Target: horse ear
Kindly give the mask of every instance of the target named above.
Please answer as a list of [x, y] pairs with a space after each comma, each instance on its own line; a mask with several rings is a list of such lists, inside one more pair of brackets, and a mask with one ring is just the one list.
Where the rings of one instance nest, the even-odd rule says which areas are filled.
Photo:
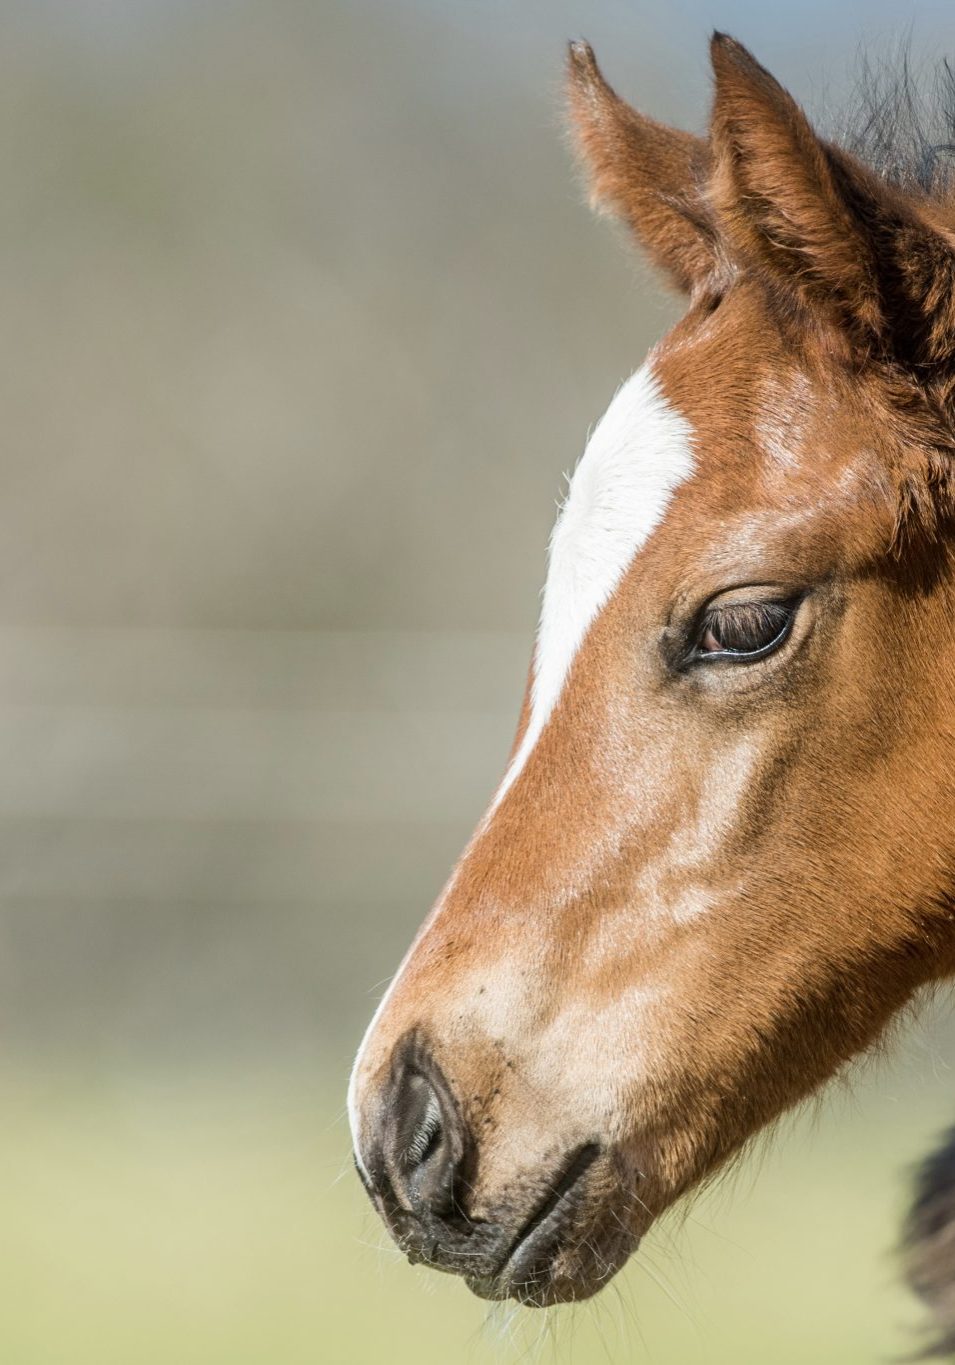
[[635, 110], [617, 95], [604, 79], [591, 48], [584, 42], [570, 44], [568, 64], [568, 88], [571, 122], [581, 158], [589, 175], [593, 205], [621, 219], [653, 261], [682, 292], [699, 292], [714, 274], [717, 262], [714, 237], [702, 208], [701, 195], [708, 173], [708, 150], [705, 140], [655, 122]]
[[711, 51], [716, 86], [710, 138], [713, 160], [710, 196], [721, 237], [732, 257], [763, 272], [777, 290], [834, 322], [864, 354], [883, 352], [907, 363], [926, 364], [949, 352], [955, 331], [955, 257], [951, 244], [923, 215], [915, 200], [890, 186], [848, 154], [818, 138], [795, 101], [743, 46], [724, 34], [714, 34]]

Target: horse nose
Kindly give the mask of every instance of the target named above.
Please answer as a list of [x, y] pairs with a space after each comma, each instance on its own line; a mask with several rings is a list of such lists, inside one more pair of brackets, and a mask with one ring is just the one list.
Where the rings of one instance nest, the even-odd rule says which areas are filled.
[[455, 1196], [466, 1144], [466, 1131], [443, 1074], [431, 1059], [418, 1056], [399, 1067], [393, 1083], [393, 1099], [383, 1118], [383, 1157], [394, 1195], [402, 1206], [421, 1220], [443, 1219], [457, 1210]]

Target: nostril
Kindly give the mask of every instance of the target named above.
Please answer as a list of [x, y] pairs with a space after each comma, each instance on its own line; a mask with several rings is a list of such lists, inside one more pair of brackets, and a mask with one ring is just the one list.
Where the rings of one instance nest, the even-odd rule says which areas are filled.
[[420, 1072], [406, 1071], [398, 1091], [396, 1108], [393, 1150], [397, 1190], [413, 1210], [436, 1212], [448, 1202], [453, 1162], [445, 1137], [445, 1121], [440, 1098], [430, 1080]]
[[[428, 1093], [425, 1111], [418, 1126], [411, 1136], [405, 1158], [409, 1171], [413, 1171], [424, 1166], [434, 1156], [440, 1154], [443, 1136], [443, 1128], [440, 1105], [436, 1095]], [[416, 1077], [419, 1082], [424, 1078]]]
[[464, 1152], [464, 1129], [443, 1076], [433, 1063], [422, 1061], [419, 1055], [413, 1063], [402, 1066], [394, 1078], [390, 1113], [385, 1121], [385, 1156], [394, 1193], [407, 1211], [419, 1215], [445, 1216], [455, 1210], [455, 1188]]

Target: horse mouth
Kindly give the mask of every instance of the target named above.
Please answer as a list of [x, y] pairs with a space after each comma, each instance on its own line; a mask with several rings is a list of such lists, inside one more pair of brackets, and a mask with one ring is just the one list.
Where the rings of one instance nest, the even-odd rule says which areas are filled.
[[585, 1281], [560, 1271], [558, 1265], [570, 1251], [572, 1260], [580, 1251], [585, 1236], [579, 1226], [586, 1201], [588, 1176], [602, 1151], [596, 1143], [589, 1143], [577, 1149], [568, 1160], [544, 1197], [521, 1226], [492, 1274], [488, 1276], [467, 1278], [468, 1287], [480, 1298], [496, 1300], [511, 1298], [524, 1305], [542, 1307], [561, 1302], [589, 1297], [601, 1287], [608, 1275]]

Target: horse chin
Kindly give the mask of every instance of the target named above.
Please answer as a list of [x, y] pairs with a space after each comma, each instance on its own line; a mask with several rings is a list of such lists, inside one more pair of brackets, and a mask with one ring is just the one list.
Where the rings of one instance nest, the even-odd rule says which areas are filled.
[[467, 1285], [480, 1298], [495, 1300], [511, 1299], [527, 1307], [544, 1307], [585, 1300], [597, 1294], [622, 1267], [639, 1244], [639, 1233], [627, 1227], [617, 1211], [622, 1201], [605, 1189], [595, 1190], [585, 1166], [576, 1179], [567, 1179], [530, 1212], [510, 1243], [505, 1256], [491, 1275], [466, 1276]]
[[512, 1300], [526, 1307], [542, 1308], [589, 1299], [601, 1291], [624, 1265], [637, 1247], [639, 1239], [625, 1233], [617, 1226], [602, 1229], [595, 1221], [587, 1235], [573, 1234], [567, 1243], [555, 1246], [529, 1245], [512, 1258], [508, 1265], [492, 1278], [468, 1277], [466, 1283], [476, 1296], [489, 1300]]
[[468, 1278], [465, 1283], [478, 1298], [495, 1301], [512, 1300], [524, 1307], [543, 1308], [583, 1301], [597, 1295], [624, 1265], [636, 1248], [637, 1242], [615, 1238], [616, 1245], [603, 1244], [598, 1251], [583, 1252], [581, 1247], [576, 1247], [569, 1253], [558, 1253], [550, 1263], [538, 1265], [530, 1274], [501, 1275], [491, 1278]]
[[499, 1286], [496, 1281], [466, 1280], [468, 1287], [478, 1298], [493, 1301], [512, 1300], [522, 1306], [530, 1308], [546, 1308], [574, 1302], [581, 1302], [596, 1295], [610, 1279], [615, 1270], [599, 1279], [580, 1281], [563, 1278], [554, 1278], [539, 1283], [519, 1284], [508, 1288]]

